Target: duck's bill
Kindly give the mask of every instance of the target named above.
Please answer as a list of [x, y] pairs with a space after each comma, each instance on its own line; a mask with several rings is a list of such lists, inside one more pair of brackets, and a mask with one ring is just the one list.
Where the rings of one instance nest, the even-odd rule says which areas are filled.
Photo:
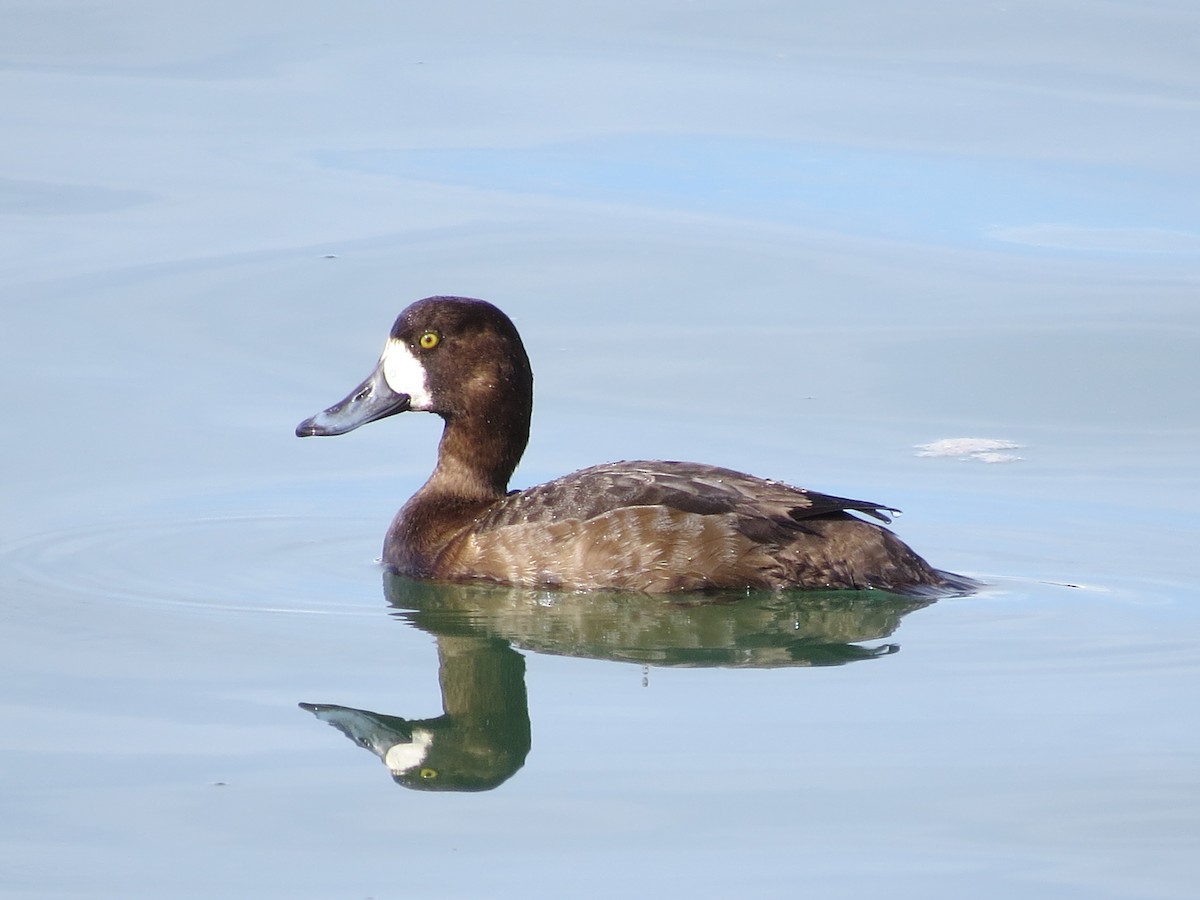
[[301, 422], [296, 429], [296, 436], [326, 436], [343, 434], [370, 422], [406, 411], [410, 408], [411, 395], [396, 392], [388, 385], [381, 365], [343, 400], [320, 413]]

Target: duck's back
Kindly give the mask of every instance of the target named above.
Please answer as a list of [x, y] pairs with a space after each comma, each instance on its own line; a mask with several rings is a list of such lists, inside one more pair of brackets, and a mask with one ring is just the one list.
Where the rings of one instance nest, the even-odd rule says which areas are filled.
[[429, 575], [452, 580], [482, 579], [524, 586], [648, 591], [721, 590], [800, 588], [877, 588], [901, 591], [945, 584], [942, 576], [887, 530], [848, 513], [861, 512], [886, 522], [889, 507], [816, 493], [722, 468], [692, 463], [635, 461], [598, 465], [508, 496], [496, 502], [445, 545]]

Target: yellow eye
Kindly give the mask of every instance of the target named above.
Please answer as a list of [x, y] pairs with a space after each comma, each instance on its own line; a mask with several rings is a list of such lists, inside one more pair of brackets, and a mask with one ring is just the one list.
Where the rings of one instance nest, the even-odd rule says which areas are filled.
[[432, 780], [437, 778], [438, 774], [437, 770], [430, 768], [423, 768], [419, 770], [420, 777], [424, 780]]
[[420, 336], [418, 343], [422, 349], [429, 350], [437, 347], [440, 342], [440, 336], [436, 333], [431, 331], [427, 331]]

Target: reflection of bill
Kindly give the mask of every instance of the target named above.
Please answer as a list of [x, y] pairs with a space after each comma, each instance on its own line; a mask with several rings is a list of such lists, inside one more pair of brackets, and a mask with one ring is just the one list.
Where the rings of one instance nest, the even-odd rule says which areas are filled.
[[872, 591], [765, 593], [664, 602], [661, 596], [601, 593], [578, 594], [484, 586], [453, 586], [411, 580], [387, 573], [384, 588], [398, 618], [437, 637], [443, 715], [428, 719], [412, 720], [344, 706], [302, 703], [303, 707], [382, 759], [397, 783], [419, 790], [488, 791], [508, 779], [523, 765], [532, 743], [523, 658], [514, 647], [534, 652], [669, 667], [762, 668], [828, 666], [881, 657], [898, 651], [897, 644], [861, 645], [891, 636], [905, 614], [935, 601]]

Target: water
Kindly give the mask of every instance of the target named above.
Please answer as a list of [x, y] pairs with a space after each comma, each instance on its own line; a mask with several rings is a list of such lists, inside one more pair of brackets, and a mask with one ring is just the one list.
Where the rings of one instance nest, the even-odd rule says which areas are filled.
[[[7, 139], [0, 150], [6, 471], [0, 520], [1, 894], [17, 897], [149, 896], [414, 897], [653, 895], [1191, 898], [1200, 830], [1197, 707], [1197, 327], [1196, 14], [1187, 6], [925, 6], [757, 7], [752, 14], [693, 4], [526, 6], [517, 15], [470, 4], [419, 10], [193, 6], [119, 3], [8, 9], [0, 46]], [[326, 442], [294, 439], [294, 424], [342, 396], [373, 364], [396, 311], [432, 292], [486, 296], [522, 328], [538, 380], [533, 442], [516, 478], [524, 486], [607, 458], [693, 458], [904, 508], [895, 529], [935, 564], [985, 580], [980, 594], [923, 605], [879, 597], [748, 598], [711, 608], [630, 598], [448, 590], [385, 579], [375, 562], [387, 521], [432, 466], [438, 423], [413, 413]], [[957, 438], [1005, 442], [1009, 461], [922, 455], [919, 446]], [[415, 727], [431, 749], [400, 785], [379, 757]]]

